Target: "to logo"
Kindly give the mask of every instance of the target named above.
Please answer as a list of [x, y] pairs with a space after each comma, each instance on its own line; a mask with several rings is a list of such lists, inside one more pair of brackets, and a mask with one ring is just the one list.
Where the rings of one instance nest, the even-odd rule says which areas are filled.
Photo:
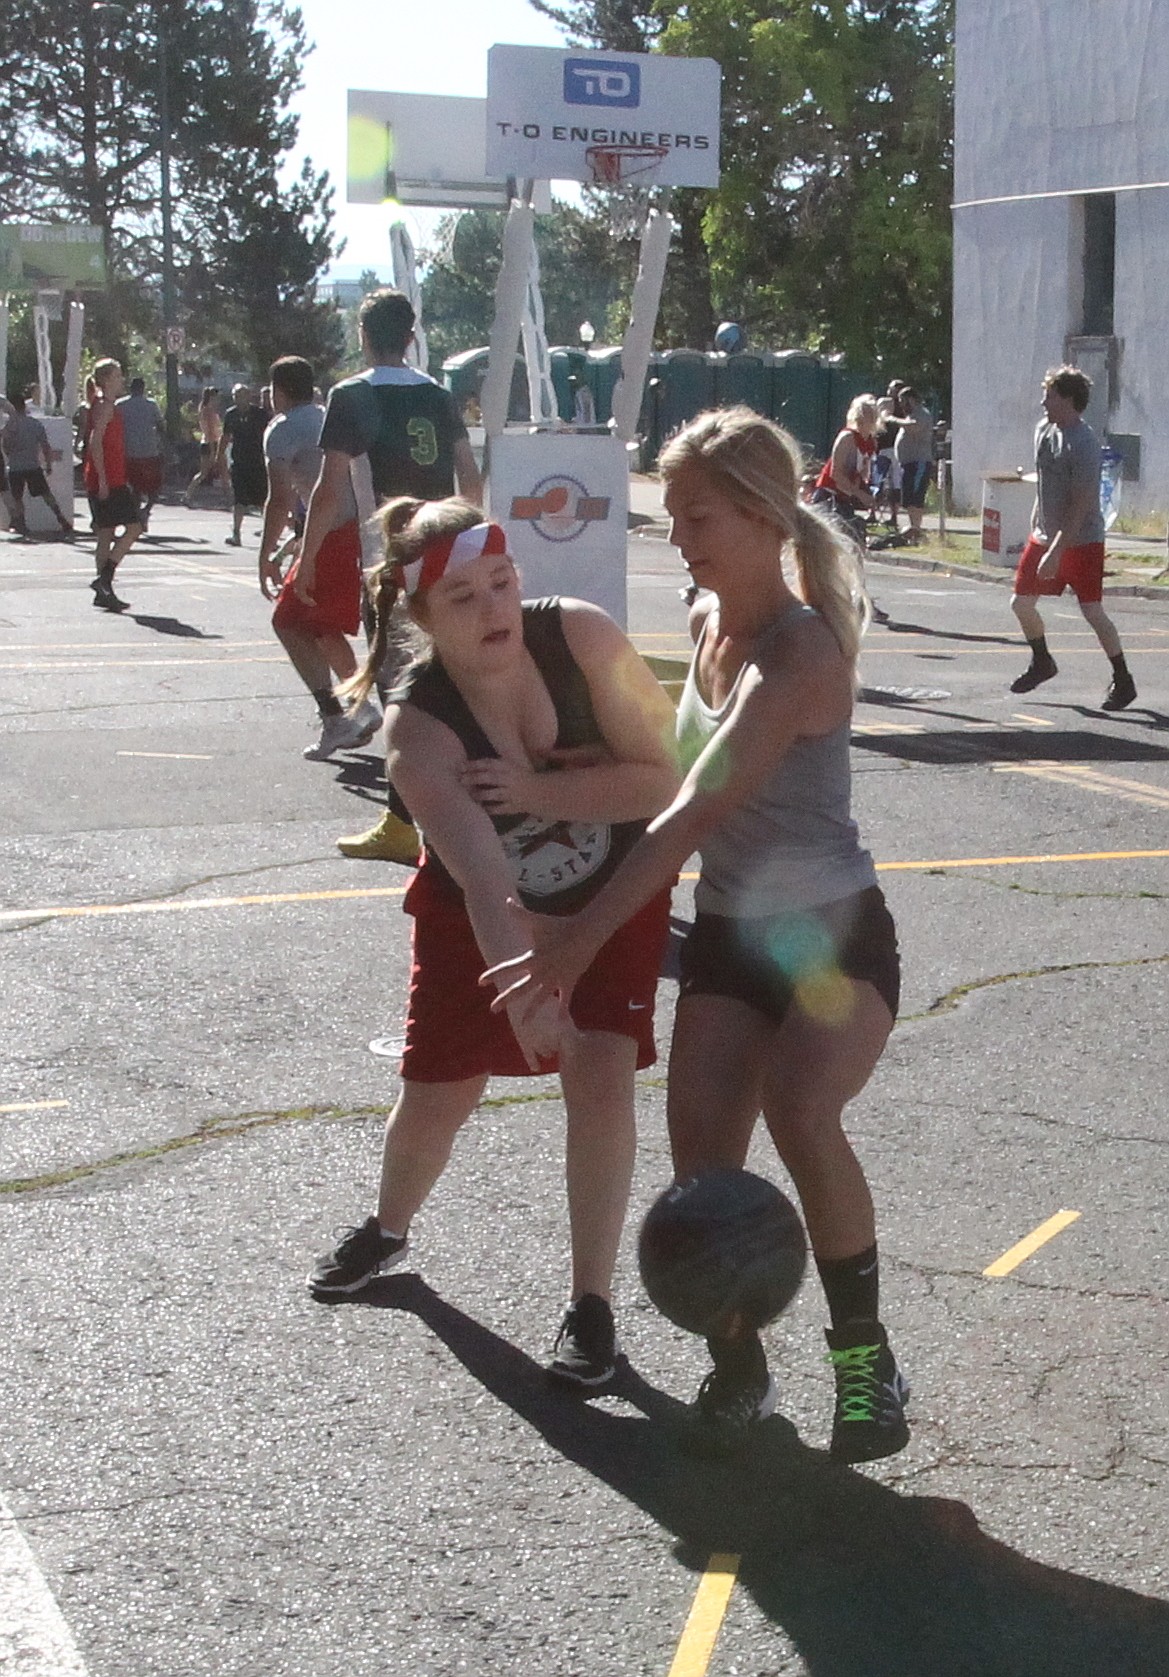
[[591, 59], [567, 58], [563, 66], [563, 97], [567, 104], [628, 108], [638, 107], [640, 99], [640, 67], [637, 63]]

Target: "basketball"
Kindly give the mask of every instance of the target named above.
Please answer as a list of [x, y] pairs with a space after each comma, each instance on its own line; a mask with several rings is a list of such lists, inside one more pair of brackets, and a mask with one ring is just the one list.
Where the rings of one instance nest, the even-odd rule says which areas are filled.
[[806, 1268], [807, 1242], [796, 1208], [774, 1184], [746, 1170], [710, 1170], [664, 1190], [649, 1209], [640, 1232], [638, 1254], [641, 1278], [652, 1303], [674, 1324], [692, 1333], [716, 1336], [743, 1325], [759, 1328], [774, 1320], [794, 1298]]
[[745, 349], [747, 340], [744, 328], [737, 322], [723, 322], [717, 328], [714, 340], [716, 350], [728, 354], [740, 353]]

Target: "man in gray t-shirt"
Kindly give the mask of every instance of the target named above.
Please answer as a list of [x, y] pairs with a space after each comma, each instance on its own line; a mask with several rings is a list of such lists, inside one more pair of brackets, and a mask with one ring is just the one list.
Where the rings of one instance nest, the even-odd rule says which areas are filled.
[[48, 479], [54, 457], [45, 428], [39, 420], [27, 414], [25, 396], [17, 395], [12, 398], [9, 416], [0, 435], [0, 444], [5, 458], [12, 505], [15, 511], [14, 527], [21, 536], [28, 536], [24, 507], [24, 493], [43, 500], [57, 519], [60, 532], [72, 534], [72, 527], [51, 490]]
[[303, 536], [306, 504], [316, 482], [322, 458], [320, 440], [324, 411], [314, 400], [313, 367], [301, 357], [285, 355], [272, 364], [270, 375], [275, 416], [264, 433], [263, 444], [268, 486], [259, 556], [259, 582], [265, 598], [276, 599], [272, 628], [317, 704], [321, 720], [321, 738], [303, 754], [314, 761], [328, 758], [335, 750], [352, 749], [368, 742], [382, 722], [379, 709], [366, 700], [350, 714], [334, 690], [334, 680], [344, 683], [356, 673], [356, 659], [347, 637], [359, 631], [362, 589], [360, 536], [355, 498], [348, 485], [335, 497], [322, 533], [310, 586], [297, 586], [298, 559], [283, 579], [277, 549], [288, 525], [294, 530], [297, 549]]
[[1111, 712], [1125, 708], [1138, 694], [1124, 656], [1117, 629], [1103, 609], [1104, 527], [1100, 501], [1101, 450], [1097, 437], [1082, 417], [1090, 396], [1091, 381], [1076, 367], [1066, 366], [1048, 371], [1043, 384], [1043, 418], [1035, 432], [1035, 457], [1038, 486], [1031, 531], [1016, 572], [1012, 608], [1031, 648], [1031, 663], [1009, 688], [1015, 694], [1027, 693], [1059, 672], [1047, 646], [1044, 625], [1036, 604], [1039, 595], [1060, 595], [1068, 586], [1076, 593], [1082, 614], [1093, 629], [1112, 667], [1112, 680], [1100, 707]]
[[118, 400], [116, 407], [122, 421], [124, 437], [127, 481], [143, 502], [144, 525], [159, 493], [163, 483], [165, 428], [162, 413], [157, 403], [145, 394], [145, 381], [138, 376], [131, 380], [128, 395]]

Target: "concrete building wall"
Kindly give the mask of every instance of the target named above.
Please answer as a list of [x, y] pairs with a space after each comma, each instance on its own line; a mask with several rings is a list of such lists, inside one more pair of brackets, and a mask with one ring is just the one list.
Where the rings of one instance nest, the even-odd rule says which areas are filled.
[[[1169, 406], [1159, 396], [1169, 385], [1169, 183], [1169, 150], [1169, 0], [957, 0], [954, 256], [954, 483], [958, 501], [977, 506], [983, 473], [1029, 463], [1043, 371], [1069, 356], [1098, 380], [1088, 418], [1100, 429], [1139, 438], [1140, 481], [1125, 483], [1126, 508], [1169, 507]], [[1113, 339], [1068, 345], [1084, 331], [1084, 194], [1115, 191], [1116, 215]]]

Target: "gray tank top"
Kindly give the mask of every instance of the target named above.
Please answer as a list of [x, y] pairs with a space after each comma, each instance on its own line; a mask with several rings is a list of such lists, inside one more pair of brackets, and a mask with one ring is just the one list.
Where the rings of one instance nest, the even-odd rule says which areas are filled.
[[[703, 841], [695, 905], [700, 912], [732, 918], [752, 918], [823, 905], [854, 894], [877, 883], [871, 855], [860, 845], [857, 827], [850, 815], [850, 729], [847, 721], [826, 736], [798, 738], [778, 762], [766, 782], [749, 802], [732, 811]], [[744, 675], [741, 671], [723, 705], [716, 710], [705, 704], [696, 683], [698, 657], [706, 631], [705, 624], [678, 704], [677, 729], [685, 763], [692, 763], [732, 710]], [[760, 651], [792, 612], [811, 612], [811, 608], [798, 603], [776, 619], [759, 640]]]

